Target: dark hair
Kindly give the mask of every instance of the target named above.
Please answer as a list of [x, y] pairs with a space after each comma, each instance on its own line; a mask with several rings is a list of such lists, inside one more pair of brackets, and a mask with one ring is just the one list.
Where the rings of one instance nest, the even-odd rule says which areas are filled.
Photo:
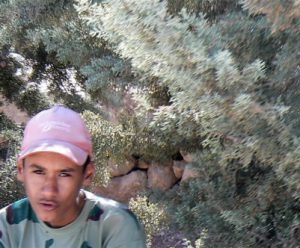
[[87, 156], [87, 158], [84, 164], [82, 165], [83, 169], [83, 173], [85, 173], [88, 166], [91, 162], [91, 160], [90, 156]]

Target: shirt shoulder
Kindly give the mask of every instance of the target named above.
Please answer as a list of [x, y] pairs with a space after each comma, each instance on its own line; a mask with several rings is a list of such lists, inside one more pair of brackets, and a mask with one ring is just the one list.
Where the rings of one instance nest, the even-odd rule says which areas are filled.
[[38, 220], [35, 214], [32, 209], [30, 204], [27, 198], [26, 198], [19, 200], [5, 207], [0, 210], [0, 215], [1, 221], [7, 223], [5, 224], [11, 225], [18, 224], [26, 220], [34, 222], [38, 222]]
[[86, 194], [88, 201], [94, 201], [93, 207], [89, 213], [89, 220], [99, 221], [98, 222], [101, 226], [102, 240], [102, 244], [106, 247], [119, 247], [121, 248], [126, 247], [137, 248], [145, 247], [145, 236], [143, 228], [133, 212], [126, 205], [110, 199], [95, 195], [91, 193]]
[[95, 195], [95, 194], [88, 192], [86, 192], [86, 194], [88, 201], [93, 202], [93, 208], [90, 210], [89, 215], [89, 220], [100, 220], [100, 216], [104, 219], [108, 218], [109, 216], [116, 215], [120, 215], [125, 217], [126, 218], [131, 218], [135, 221], [138, 222], [137, 218], [136, 217], [133, 212], [129, 209], [127, 205], [121, 203], [111, 199]]
[[27, 225], [31, 223], [38, 222], [36, 216], [32, 210], [31, 206], [27, 198], [20, 200], [15, 202], [5, 207], [0, 210], [0, 247], [19, 247], [19, 240], [23, 233]]

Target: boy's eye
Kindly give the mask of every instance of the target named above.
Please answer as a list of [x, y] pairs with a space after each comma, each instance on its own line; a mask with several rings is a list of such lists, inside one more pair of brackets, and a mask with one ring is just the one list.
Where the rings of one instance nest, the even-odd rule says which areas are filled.
[[59, 176], [64, 177], [70, 177], [71, 175], [69, 173], [63, 172], [59, 174], [61, 175]]
[[40, 175], [44, 174], [43, 170], [34, 170], [33, 173], [36, 174]]

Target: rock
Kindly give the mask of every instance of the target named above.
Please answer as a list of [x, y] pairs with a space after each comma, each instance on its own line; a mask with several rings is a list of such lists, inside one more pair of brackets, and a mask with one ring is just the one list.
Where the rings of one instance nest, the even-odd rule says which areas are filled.
[[135, 197], [141, 192], [146, 190], [147, 184], [147, 176], [146, 172], [142, 171], [133, 171], [128, 174], [123, 176], [113, 178], [107, 187], [95, 187], [91, 190], [97, 194], [125, 203], [129, 203], [130, 198]]
[[199, 171], [192, 165], [194, 164], [187, 164], [185, 167], [181, 180], [181, 183], [184, 182], [188, 181], [189, 179], [196, 178], [200, 176], [199, 173]]
[[183, 158], [186, 162], [190, 163], [194, 161], [193, 156], [192, 154], [182, 150], [180, 150], [180, 153]]
[[178, 180], [175, 175], [173, 170], [172, 163], [171, 163], [164, 165], [153, 163], [148, 169], [147, 173], [148, 175], [148, 186], [153, 189], [157, 189], [166, 190], [171, 188], [177, 181]]
[[125, 162], [120, 165], [119, 165], [113, 161], [110, 161], [108, 162], [109, 170], [111, 177], [116, 177], [120, 176], [125, 175], [131, 171], [135, 166], [135, 161], [131, 160], [126, 160]]
[[151, 163], [148, 162], [143, 160], [139, 160], [137, 166], [138, 168], [143, 169], [148, 169], [150, 167]]
[[183, 173], [186, 165], [187, 164], [186, 161], [182, 160], [180, 161], [173, 161], [173, 170], [176, 177], [178, 179], [182, 178]]

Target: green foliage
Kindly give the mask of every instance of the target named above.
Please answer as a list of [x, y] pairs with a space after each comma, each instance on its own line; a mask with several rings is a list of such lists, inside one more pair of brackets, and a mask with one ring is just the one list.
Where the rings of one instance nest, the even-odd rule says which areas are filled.
[[144, 227], [147, 239], [147, 247], [151, 248], [151, 243], [152, 237], [155, 233], [159, 232], [163, 227], [166, 227], [167, 218], [168, 218], [166, 213], [164, 209], [158, 204], [154, 203], [151, 203], [147, 197], [143, 196], [144, 197], [138, 197], [134, 199], [131, 199], [129, 203], [129, 207], [138, 217], [141, 221]]
[[109, 122], [105, 120], [100, 116], [94, 113], [89, 111], [84, 111], [82, 116], [86, 122], [92, 137], [94, 152], [95, 159], [97, 167], [96, 168], [95, 183], [106, 185], [109, 181], [109, 174], [107, 164], [109, 159], [113, 159], [116, 161], [125, 161], [125, 157], [130, 149], [131, 144], [130, 140], [133, 134], [124, 132], [121, 126], [112, 126]]
[[85, 83], [87, 89], [91, 94], [93, 98], [100, 99], [105, 103], [109, 103], [115, 106], [122, 106], [122, 100], [126, 92], [128, 85], [134, 78], [132, 74], [130, 64], [124, 61], [117, 57], [113, 57], [112, 55], [104, 56], [103, 57], [91, 60], [91, 63], [81, 68], [81, 72], [87, 79]]
[[17, 181], [16, 164], [16, 159], [11, 157], [10, 157], [3, 161], [1, 159], [0, 166], [0, 180], [1, 184], [0, 195], [1, 201], [0, 208], [4, 207], [19, 199], [24, 196], [24, 191], [22, 185]]
[[[95, 43], [93, 39], [86, 32], [82, 23], [78, 18], [73, 6], [72, 1], [42, 1], [44, 2], [25, 0], [21, 0], [8, 3], [1, 3], [0, 21], [4, 24], [0, 27], [0, 33], [3, 34], [0, 38], [0, 44], [7, 49], [7, 53], [12, 52], [18, 53], [25, 57], [26, 62], [32, 70], [29, 75], [18, 77], [15, 76], [16, 69], [7, 73], [16, 79], [13, 85], [18, 85], [18, 89], [13, 91], [17, 97], [12, 101], [19, 100], [17, 104], [21, 109], [25, 109], [31, 115], [48, 106], [53, 103], [62, 103], [80, 112], [84, 109], [88, 109], [97, 112], [96, 108], [89, 100], [87, 92], [83, 97], [79, 89], [84, 91], [83, 78], [75, 69], [90, 62], [91, 57], [96, 56], [104, 52], [103, 46]], [[43, 96], [39, 91], [41, 86], [47, 82], [48, 89], [47, 96]], [[9, 91], [9, 85], [6, 79], [2, 77], [4, 82], [3, 87], [3, 92], [6, 96]], [[35, 110], [27, 110], [28, 100], [32, 102], [31, 106], [37, 106]], [[71, 74], [73, 74], [77, 81], [73, 80]], [[15, 16], [19, 18], [11, 18], [8, 16]], [[34, 82], [28, 87], [30, 81]], [[18, 98], [22, 95], [21, 99]]]
[[[2, 154], [2, 159], [10, 158], [15, 156], [19, 150], [19, 148], [21, 140], [22, 128], [21, 126], [14, 123], [10, 120], [2, 113], [0, 115], [0, 130], [1, 144], [1, 148], [5, 149], [7, 151]], [[9, 143], [9, 145], [6, 144]]]
[[19, 109], [25, 111], [30, 115], [36, 113], [49, 106], [49, 101], [46, 100], [44, 95], [40, 92], [36, 84], [33, 83], [27, 84], [22, 75], [19, 75], [16, 73], [20, 70], [24, 70], [25, 65], [18, 61], [14, 58], [8, 54], [7, 55], [8, 51], [3, 47], [2, 52], [2, 57], [0, 54], [0, 62], [2, 66], [0, 73], [0, 91], [1, 95], [5, 97], [5, 99], [11, 102], [14, 102]]
[[198, 14], [201, 13], [205, 14], [206, 18], [210, 20], [214, 20], [217, 16], [222, 14], [228, 9], [233, 7], [237, 5], [237, 1], [233, 0], [225, 0], [221, 1], [215, 0], [171, 0], [173, 1], [168, 1], [168, 10], [171, 14], [175, 14], [181, 11], [183, 7], [187, 9], [189, 13], [194, 13]]
[[[47, 52], [54, 52], [59, 61], [65, 64], [71, 63], [73, 67], [78, 67], [88, 62], [91, 56], [96, 56], [100, 49], [95, 46], [91, 46], [92, 42], [92, 39], [88, 42], [85, 41], [86, 35], [83, 30], [82, 24], [73, 20], [68, 20], [66, 17], [60, 21], [62, 21], [61, 25], [46, 29], [38, 28], [28, 30], [27, 37], [36, 47], [41, 42], [43, 43]], [[69, 40], [68, 44], [65, 43], [65, 40]]]
[[0, 167], [0, 180], [1, 184], [0, 193], [1, 202], [0, 204], [0, 208], [4, 207], [8, 205], [24, 196], [24, 193], [22, 185], [16, 179], [17, 175], [16, 171], [15, 160], [7, 159], [5, 163], [1, 162]]
[[0, 147], [1, 151], [0, 166], [0, 180], [1, 184], [0, 193], [0, 200], [1, 198], [0, 208], [1, 208], [20, 198], [20, 197], [24, 195], [23, 189], [20, 183], [17, 182], [16, 177], [16, 161], [17, 155], [19, 151], [20, 142], [21, 142], [22, 127], [18, 126], [13, 123], [2, 113], [0, 116]]

